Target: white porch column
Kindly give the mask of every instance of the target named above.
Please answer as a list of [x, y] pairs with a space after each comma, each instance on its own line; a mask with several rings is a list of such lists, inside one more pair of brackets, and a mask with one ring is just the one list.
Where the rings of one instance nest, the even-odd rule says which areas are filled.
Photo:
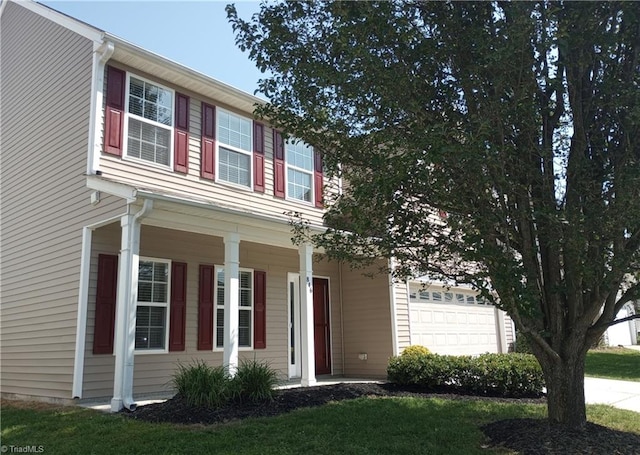
[[312, 261], [313, 247], [307, 243], [299, 247], [300, 271], [300, 297], [301, 319], [301, 365], [302, 369], [301, 374], [301, 382], [302, 386], [311, 386], [316, 384], [315, 369], [314, 328], [313, 299], [313, 274]]
[[129, 409], [135, 409], [135, 404], [132, 397], [135, 341], [136, 313], [140, 236], [140, 223], [133, 214], [128, 214], [121, 217], [121, 248], [118, 273], [118, 285], [116, 309], [114, 391], [111, 403], [111, 411], [116, 412], [125, 407]]
[[238, 365], [239, 323], [239, 246], [240, 238], [238, 233], [227, 233], [224, 239], [225, 251], [225, 270], [224, 277], [225, 281], [224, 308], [224, 343], [223, 364], [228, 366], [230, 375], [235, 375]]

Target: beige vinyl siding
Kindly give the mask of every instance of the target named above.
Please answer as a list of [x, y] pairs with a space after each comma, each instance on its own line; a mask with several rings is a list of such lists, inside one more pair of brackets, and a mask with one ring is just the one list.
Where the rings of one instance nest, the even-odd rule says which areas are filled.
[[[136, 354], [134, 370], [134, 394], [171, 393], [170, 379], [178, 363], [188, 364], [195, 359], [204, 360], [214, 365], [222, 365], [222, 351], [197, 351], [199, 264], [224, 265], [224, 245], [223, 238], [142, 225], [140, 256], [166, 259], [187, 263], [187, 295], [185, 351], [160, 354]], [[240, 267], [267, 271], [267, 300], [266, 304], [267, 332], [267, 349], [240, 350], [240, 359], [251, 359], [265, 360], [285, 378], [287, 373], [288, 333], [287, 273], [299, 271], [299, 258], [297, 250], [267, 246], [240, 240]], [[120, 227], [117, 223], [95, 230], [91, 266], [91, 279], [87, 326], [83, 398], [111, 397], [113, 391], [114, 355], [93, 355], [92, 351], [95, 315], [95, 301], [98, 253], [117, 254], [119, 249]], [[333, 363], [335, 375], [341, 373], [341, 353], [339, 291], [338, 283], [339, 277], [336, 263], [322, 261], [314, 264], [314, 274], [331, 278]]]
[[[188, 174], [177, 173], [138, 161], [102, 154], [100, 161], [100, 169], [104, 178], [171, 195], [215, 202], [223, 206], [235, 208], [240, 212], [247, 212], [286, 219], [284, 212], [293, 211], [298, 212], [314, 224], [321, 224], [323, 210], [314, 207], [312, 203], [305, 203], [276, 198], [273, 194], [274, 189], [273, 166], [273, 129], [265, 126], [265, 193], [258, 193], [248, 189], [223, 182], [217, 182], [200, 178], [201, 134], [201, 105], [203, 101], [216, 107], [216, 111], [221, 108], [252, 119], [252, 113], [240, 111], [232, 106], [226, 105], [216, 100], [206, 99], [197, 94], [185, 91], [178, 87], [137, 70], [132, 73], [171, 88], [190, 97], [190, 108]], [[128, 67], [115, 64], [121, 68], [131, 71]]]
[[[345, 375], [352, 376], [375, 377], [385, 377], [389, 357], [393, 355], [391, 334], [390, 289], [387, 275], [379, 274], [372, 278], [363, 275], [361, 270], [350, 270], [347, 265], [343, 269], [343, 307]], [[362, 360], [358, 357], [360, 353], [367, 353], [367, 360]]]
[[398, 353], [411, 344], [410, 325], [409, 300], [408, 287], [408, 282], [394, 282], [393, 289], [395, 293], [395, 304], [396, 332]]
[[0, 263], [2, 315], [1, 328], [2, 364], [2, 394], [69, 399], [71, 395], [83, 226], [122, 210], [121, 204], [112, 198], [105, 198], [97, 208], [89, 204], [89, 192], [85, 187], [86, 159], [87, 155], [93, 42], [13, 3], [7, 3], [0, 24], [0, 37], [2, 60], [0, 79], [0, 97], [2, 101], [2, 164], [0, 173], [2, 208], [2, 251]]

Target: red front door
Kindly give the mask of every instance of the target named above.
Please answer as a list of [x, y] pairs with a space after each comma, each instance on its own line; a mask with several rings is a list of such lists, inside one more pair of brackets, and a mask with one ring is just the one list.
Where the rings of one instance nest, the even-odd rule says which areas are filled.
[[314, 318], [314, 334], [315, 356], [315, 371], [316, 375], [331, 374], [330, 338], [329, 301], [329, 286], [328, 279], [318, 278], [313, 278], [313, 296]]

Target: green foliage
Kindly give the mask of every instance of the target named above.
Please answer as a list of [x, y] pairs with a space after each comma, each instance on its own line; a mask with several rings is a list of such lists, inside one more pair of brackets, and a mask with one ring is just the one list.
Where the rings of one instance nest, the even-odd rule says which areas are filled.
[[405, 385], [413, 385], [436, 391], [453, 391], [478, 395], [486, 395], [510, 397], [539, 396], [545, 384], [541, 368], [534, 356], [526, 354], [515, 354], [484, 354], [476, 357], [468, 356], [447, 356], [431, 354], [392, 357], [387, 368], [388, 380]]
[[172, 382], [178, 393], [186, 398], [187, 402], [192, 406], [199, 406], [218, 407], [225, 403], [229, 398], [230, 388], [229, 390], [230, 380], [227, 369], [222, 366], [210, 366], [205, 361], [197, 360], [186, 366], [179, 363], [175, 374], [173, 375]]
[[241, 361], [236, 374], [231, 381], [230, 387], [233, 397], [242, 401], [249, 401], [253, 402], [268, 401], [272, 400], [275, 392], [275, 387], [279, 384], [278, 374], [267, 362], [254, 360], [245, 360]]
[[635, 2], [473, 2], [439, 1], [407, 2], [401, 0], [361, 2], [265, 2], [251, 20], [240, 20], [233, 5], [226, 10], [240, 46], [267, 76], [258, 88], [267, 100], [255, 112], [286, 133], [321, 149], [328, 176], [340, 175], [349, 191], [326, 193], [325, 233], [305, 232], [304, 220], [295, 220], [297, 240], [313, 242], [333, 258], [365, 267], [383, 258], [394, 258], [397, 278], [423, 276], [473, 285], [489, 300], [508, 312], [519, 328], [535, 335], [532, 347], [551, 382], [547, 387], [557, 399], [549, 400], [549, 420], [582, 427], [585, 417], [579, 377], [567, 378], [565, 373], [583, 361], [584, 352], [598, 340], [623, 303], [640, 299], [640, 282], [633, 278], [640, 269], [640, 68], [640, 15]]
[[516, 331], [515, 352], [519, 353], [523, 353], [530, 354], [532, 353], [529, 341], [523, 333]]
[[404, 356], [408, 356], [421, 355], [430, 354], [430, 353], [429, 349], [424, 346], [420, 345], [412, 345], [407, 347], [402, 351], [401, 355]]
[[186, 366], [179, 363], [176, 372], [172, 378], [172, 382], [178, 393], [186, 398], [189, 405], [196, 406], [219, 407], [233, 400], [256, 402], [272, 400], [279, 381], [277, 372], [267, 363], [255, 360], [245, 360], [241, 361], [235, 376], [231, 377], [228, 373], [228, 369], [222, 366], [211, 366], [201, 360], [197, 360]]

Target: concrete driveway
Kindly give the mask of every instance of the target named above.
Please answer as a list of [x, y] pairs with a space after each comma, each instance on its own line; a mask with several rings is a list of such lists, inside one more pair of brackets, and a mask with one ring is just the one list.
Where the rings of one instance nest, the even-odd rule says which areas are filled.
[[589, 377], [585, 377], [585, 399], [587, 404], [607, 404], [618, 408], [630, 410], [640, 413], [640, 382], [625, 381], [605, 379]]

